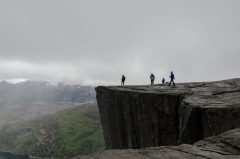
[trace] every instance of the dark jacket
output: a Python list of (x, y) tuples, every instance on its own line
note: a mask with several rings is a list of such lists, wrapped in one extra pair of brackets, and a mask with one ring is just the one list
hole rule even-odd
[(165, 83), (165, 79), (163, 77), (162, 81), (163, 85)]
[(150, 79), (153, 79), (154, 81), (155, 77), (154, 75), (150, 75)]
[(172, 72), (170, 76), (171, 80), (172, 80), (176, 79), (175, 78), (173, 73)]
[(124, 77), (126, 76), (122, 76), (122, 81), (124, 82), (126, 78)]

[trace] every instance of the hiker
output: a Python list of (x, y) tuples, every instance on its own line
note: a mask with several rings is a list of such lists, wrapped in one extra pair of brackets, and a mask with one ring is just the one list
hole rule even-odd
[(126, 79), (124, 75), (122, 75), (121, 86), (124, 86), (125, 79)]
[(162, 82), (163, 85), (165, 83), (165, 79), (163, 77)]
[(171, 80), (170, 79), (169, 87), (171, 84), (172, 81), (173, 83), (174, 87), (175, 85), (174, 81), (175, 79), (173, 72), (171, 70), (171, 75), (169, 76)]
[(151, 81), (151, 85), (155, 84), (154, 83), (155, 77), (152, 72), (150, 76)]

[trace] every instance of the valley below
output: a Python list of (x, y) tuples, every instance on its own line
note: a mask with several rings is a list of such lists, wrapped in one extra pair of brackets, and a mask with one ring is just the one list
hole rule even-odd
[[(94, 88), (89, 86), (70, 85), (62, 83), (54, 84), (44, 81), (27, 81), (15, 84), (4, 81), (0, 83), (0, 151), (40, 158), (55, 158), (59, 159), (66, 158), (70, 158), (79, 155), (85, 155), (94, 152), (105, 150), (102, 128), (100, 121), (99, 113), (96, 101), (95, 102), (96, 94)], [(1, 153), (2, 156), (11, 154), (5, 153)], [(18, 159), (21, 157), (26, 158), (26, 156), (17, 156)]]
[(16, 154), (26, 154), (33, 157), (44, 158), (70, 158), (79, 155), (85, 155), (94, 152), (101, 151), (105, 149), (102, 129), (99, 117), (98, 110), (96, 102), (90, 102), (92, 103), (79, 104), (63, 110), (59, 111), (55, 113), (45, 115), (33, 118), (28, 120), (24, 120), (16, 122), (9, 124), (5, 124), (0, 131), (0, 150), (3, 152), (10, 152)]
[(41, 116), (47, 114), (52, 114), (56, 113), (56, 112), (64, 109), (73, 107), (77, 105), (79, 105), (79, 103), (65, 102), (52, 103), (48, 103), (40, 101), (37, 101), (35, 102), (23, 105), (21, 104), (16, 104), (9, 106), (1, 108), (0, 109), (0, 128), (2, 128), (4, 124), (8, 124), (23, 120), (27, 120), (31, 119), (35, 117)]

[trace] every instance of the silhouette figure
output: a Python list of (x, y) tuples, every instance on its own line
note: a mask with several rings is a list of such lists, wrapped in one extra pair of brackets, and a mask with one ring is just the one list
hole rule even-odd
[(163, 77), (162, 82), (163, 85), (165, 83), (165, 79)]
[(171, 70), (171, 75), (169, 76), (171, 80), (170, 79), (169, 87), (171, 84), (172, 81), (173, 83), (174, 87), (175, 85), (174, 81), (175, 79), (173, 72)]
[(126, 79), (124, 75), (122, 75), (121, 86), (124, 86), (125, 79)]
[(154, 83), (155, 77), (152, 72), (150, 76), (151, 81), (151, 85), (155, 84)]

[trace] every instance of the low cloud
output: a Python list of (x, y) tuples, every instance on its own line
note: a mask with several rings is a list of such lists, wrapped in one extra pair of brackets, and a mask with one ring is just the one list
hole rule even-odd
[(91, 0), (73, 1), (54, 0), (50, 1), (27, 1), (0, 1), (0, 8), (0, 71), (1, 79), (9, 79), (18, 78), (40, 80), (63, 81), (85, 85), (119, 85), (122, 73), (126, 76), (126, 84), (150, 84), (149, 73), (154, 73), (156, 77), (156, 83), (160, 83), (162, 78), (169, 80), (170, 71), (174, 71), (177, 82), (208, 81), (239, 77), (240, 71), (236, 68), (240, 67), (238, 60), (240, 56), (240, 30), (239, 13), (240, 1), (235, 0), (229, 1), (220, 0), (204, 1), (142, 1), (113, 1), (105, 0), (100, 2)]

